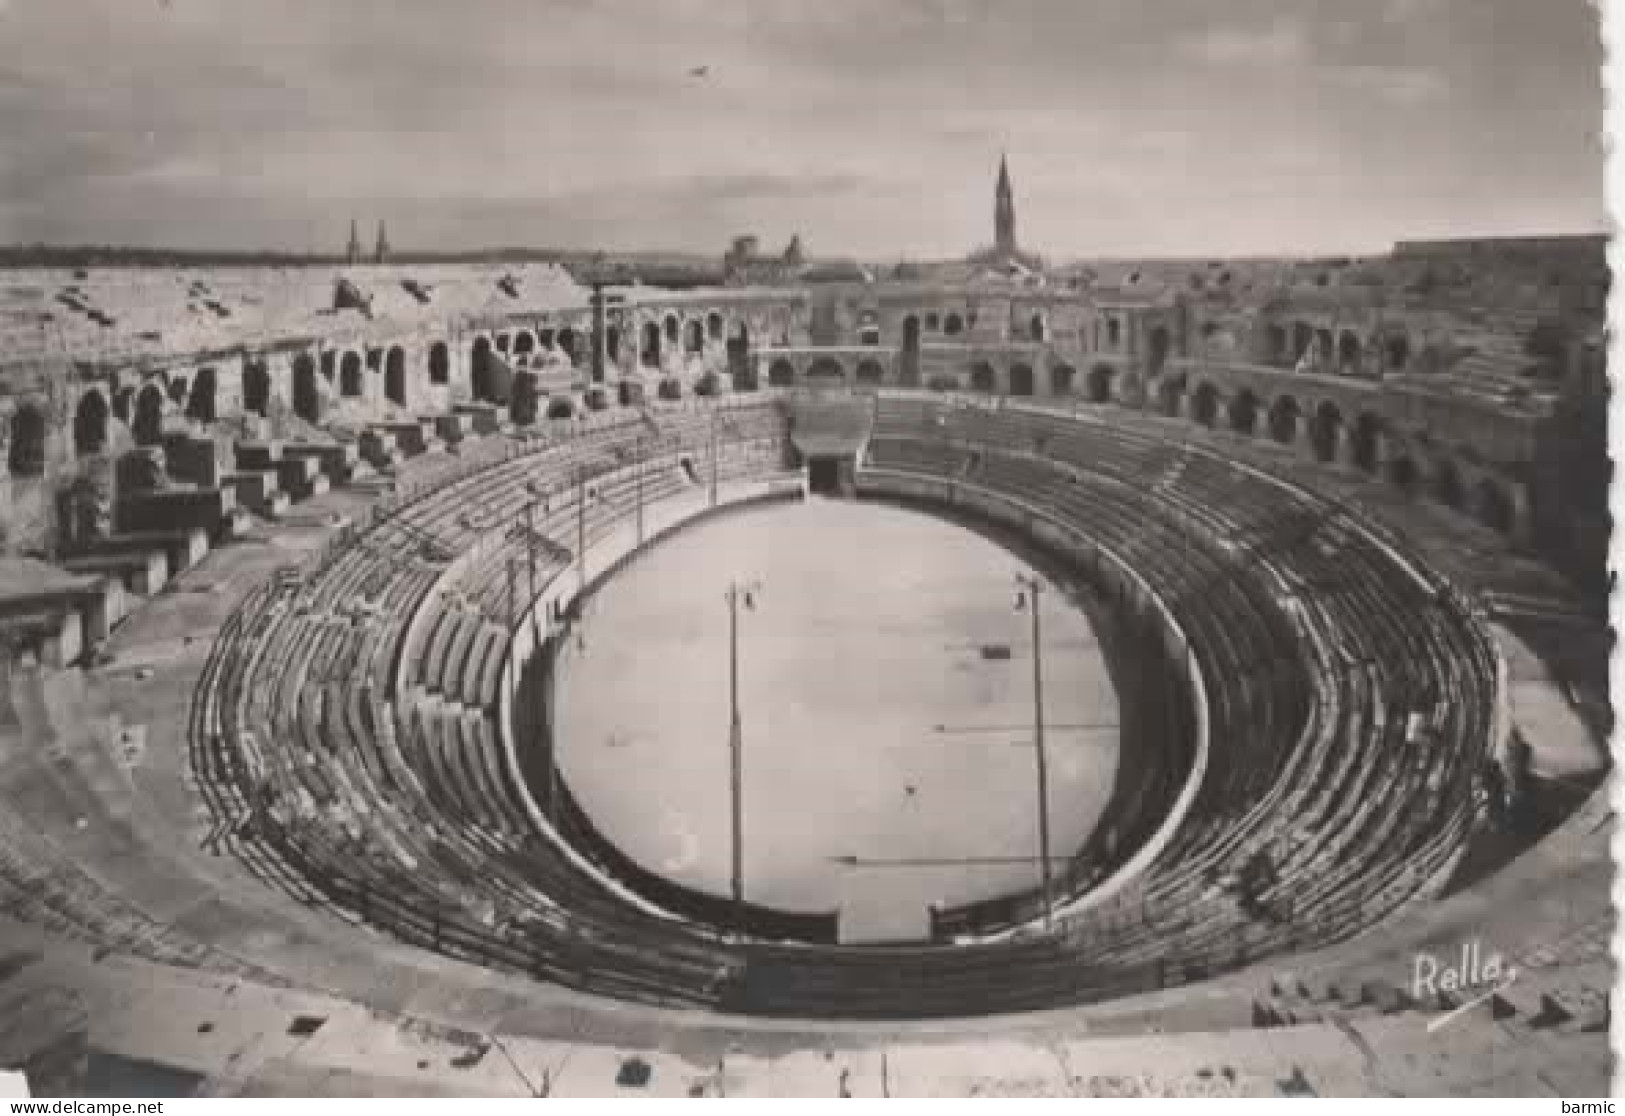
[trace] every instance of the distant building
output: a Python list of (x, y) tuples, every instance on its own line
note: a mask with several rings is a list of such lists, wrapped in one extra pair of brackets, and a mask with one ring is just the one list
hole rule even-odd
[(388, 260), (391, 250), (386, 231), (384, 221), (379, 221), (374, 256), (374, 264), (384, 265)]
[(360, 263), (362, 258), (362, 247), (359, 238), (357, 222), (352, 217), (349, 240), (346, 250), (346, 263), (350, 266), (354, 266)]

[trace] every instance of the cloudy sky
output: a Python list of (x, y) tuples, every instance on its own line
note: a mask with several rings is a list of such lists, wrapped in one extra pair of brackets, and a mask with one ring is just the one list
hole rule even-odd
[(1588, 0), (0, 0), (0, 241), (338, 250), (354, 214), (368, 236), (382, 217), (398, 247), (543, 246), (720, 250), (731, 233), (754, 231), (775, 247), (799, 230), (813, 252), (878, 258), (955, 256), (991, 239), (991, 186), (1000, 149), (1009, 150), (1023, 243), (1053, 256), (1377, 250), (1397, 238), (1603, 229), (1599, 32)]

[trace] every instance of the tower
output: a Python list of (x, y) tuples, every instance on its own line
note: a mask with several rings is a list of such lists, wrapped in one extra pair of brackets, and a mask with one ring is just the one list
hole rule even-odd
[(1015, 207), (1006, 158), (1002, 153), (996, 189), (995, 208), (995, 236), (996, 248), (1001, 256), (1013, 256), (1017, 251), (1015, 227)]
[(346, 251), (346, 263), (351, 266), (358, 264), (361, 258), (362, 250), (359, 239), (357, 223), (352, 217), (349, 242)]
[(384, 223), (381, 219), (378, 226), (374, 257), (374, 262), (381, 265), (387, 262), (391, 250), (387, 236)]

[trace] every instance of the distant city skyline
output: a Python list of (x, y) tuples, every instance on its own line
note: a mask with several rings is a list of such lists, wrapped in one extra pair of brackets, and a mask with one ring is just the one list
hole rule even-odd
[(1376, 0), (1355, 4), (1333, 0), (996, 0), (464, 0), (276, 0), (0, 0), (0, 242), (342, 254), (353, 218), (365, 232), (383, 220), (398, 254), (499, 247), (720, 254), (736, 234), (753, 233), (774, 253), (799, 232), (813, 257), (952, 259), (993, 242), (993, 184), (1001, 153), (1008, 153), (1021, 245), (1052, 259), (1374, 254), (1401, 240), (1604, 231), (1601, 46), (1595, 9), (1585, 0)]

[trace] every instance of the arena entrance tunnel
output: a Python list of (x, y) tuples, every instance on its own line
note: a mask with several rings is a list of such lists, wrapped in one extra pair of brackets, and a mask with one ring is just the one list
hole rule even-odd
[(855, 467), (854, 459), (849, 455), (824, 455), (810, 458), (807, 463), (809, 490), (819, 495), (836, 496), (849, 494)]

